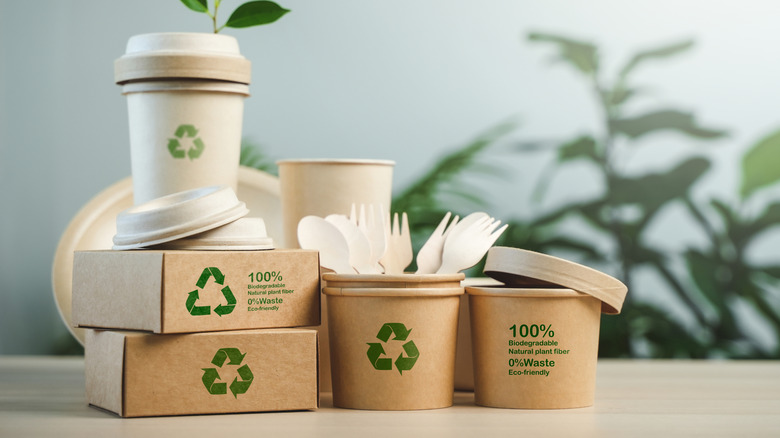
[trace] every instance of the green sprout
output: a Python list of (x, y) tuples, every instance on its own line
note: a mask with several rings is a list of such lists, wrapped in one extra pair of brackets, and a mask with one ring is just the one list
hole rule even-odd
[(243, 28), (273, 23), (290, 11), (271, 1), (251, 1), (243, 4), (238, 7), (221, 27), (217, 27), (217, 12), (222, 0), (215, 0), (213, 12), (209, 11), (208, 4), (208, 0), (181, 0), (182, 3), (190, 9), (194, 11), (207, 14), (212, 20), (214, 34), (219, 33), (224, 27), (237, 28)]

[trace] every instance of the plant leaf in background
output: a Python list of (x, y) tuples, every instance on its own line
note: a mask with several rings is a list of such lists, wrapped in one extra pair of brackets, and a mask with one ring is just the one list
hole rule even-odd
[(243, 139), (241, 146), (240, 157), (240, 165), (253, 168), (259, 170), (269, 173), (273, 175), (278, 175), (278, 169), (273, 159), (266, 156), (263, 151), (261, 146), (247, 139)]
[(208, 11), (208, 7), (207, 0), (181, 0), (182, 3), (190, 9), (196, 12), (207, 13)]
[(598, 69), (598, 64), (597, 48), (593, 45), (589, 43), (575, 40), (561, 36), (551, 34), (534, 32), (528, 35), (529, 41), (550, 42), (558, 45), (560, 50), (560, 58), (570, 63), (583, 73), (590, 74), (594, 74)]
[(780, 131), (769, 135), (761, 140), (746, 153), (743, 157), (741, 165), (741, 182), (740, 193), (743, 199), (749, 198), (753, 193), (762, 188), (771, 185), (780, 181)]
[(633, 139), (635, 139), (650, 133), (663, 130), (673, 130), (681, 132), (690, 136), (705, 139), (712, 139), (724, 136), (726, 132), (722, 130), (704, 128), (698, 125), (692, 114), (674, 110), (661, 110), (636, 117), (610, 120), (609, 126), (612, 131), (623, 134)]
[(242, 28), (267, 24), (273, 23), (290, 11), (271, 1), (251, 1), (243, 4), (236, 9), (231, 15), (225, 25), (226, 27), (237, 28)]
[(619, 77), (624, 80), (634, 69), (642, 63), (649, 60), (667, 58), (679, 54), (692, 48), (694, 44), (693, 40), (687, 40), (669, 45), (636, 53), (626, 65), (622, 69), (619, 74)]

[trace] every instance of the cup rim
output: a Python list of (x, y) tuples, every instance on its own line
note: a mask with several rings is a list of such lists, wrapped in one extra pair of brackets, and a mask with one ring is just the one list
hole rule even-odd
[(380, 165), (395, 166), (395, 161), (382, 159), (363, 159), (353, 158), (345, 159), (320, 158), (306, 159), (302, 158), (300, 159), (283, 159), (276, 162), (277, 165), (282, 165), (295, 164), (299, 165), (312, 164), (333, 164), (352, 165), (350, 164), (359, 165)]
[(357, 297), (377, 297), (410, 298), (412, 299), (424, 297), (456, 297), (464, 294), (464, 289), (460, 287), (424, 288), (384, 288), (362, 287), (349, 288), (331, 287), (323, 287), (321, 292), (325, 295), (330, 296)]

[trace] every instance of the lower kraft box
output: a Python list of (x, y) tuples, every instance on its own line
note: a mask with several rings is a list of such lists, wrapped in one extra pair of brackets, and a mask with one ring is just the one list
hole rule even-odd
[(134, 332), (87, 330), (85, 345), (85, 367), (87, 400), (90, 405), (127, 417), (303, 410), (318, 409), (318, 343), (316, 330), (303, 329), (264, 329), (257, 330), (173, 335), (157, 335)]
[(320, 324), (320, 285), (318, 252), (303, 250), (243, 251), (106, 251), (77, 251), (74, 255), (73, 280), (73, 322), (76, 327), (139, 330), (157, 333), (184, 333), (244, 329), (315, 326)]

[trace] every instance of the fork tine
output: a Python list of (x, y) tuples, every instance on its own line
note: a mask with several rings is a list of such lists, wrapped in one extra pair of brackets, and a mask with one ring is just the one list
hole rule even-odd
[(366, 213), (365, 204), (360, 204), (358, 224), (363, 227), (366, 227), (368, 224), (366, 220)]
[(407, 236), (410, 234), (409, 231), (408, 216), (406, 212), (403, 212), (402, 217), (402, 225), (400, 233), (401, 236)]
[(493, 232), (501, 223), (501, 221), (499, 220), (495, 220), (497, 221), (491, 223), (486, 229), (487, 234), (493, 233)]
[(490, 233), (489, 240), (490, 244), (487, 246), (492, 246), (497, 240), (503, 232), (507, 229), (509, 225), (507, 224), (506, 224), (499, 229), (491, 234)]
[(394, 238), (400, 235), (399, 222), (399, 217), (397, 212), (395, 213), (394, 213), (392, 230), (391, 234)]
[(457, 225), (460, 219), (458, 215), (456, 215), (452, 221), (446, 229), (442, 235), (442, 237), (446, 238), (449, 234), (452, 229)]
[(356, 204), (352, 202), (349, 217), (350, 222), (356, 225), (358, 224), (358, 220), (356, 212)]

